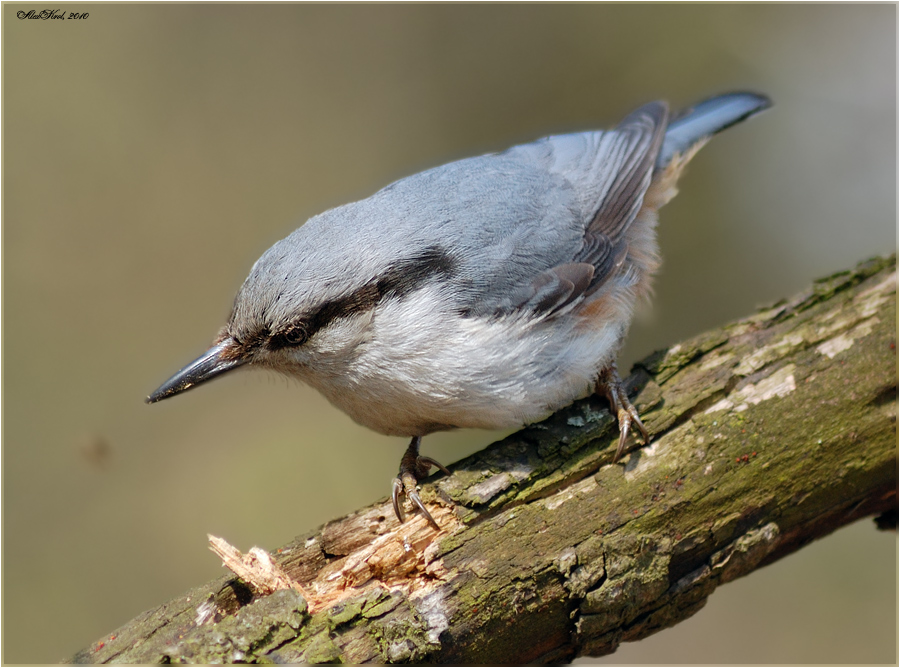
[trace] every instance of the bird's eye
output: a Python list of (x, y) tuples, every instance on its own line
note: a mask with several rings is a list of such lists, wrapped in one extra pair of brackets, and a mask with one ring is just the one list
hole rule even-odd
[(287, 344), (295, 346), (300, 345), (307, 340), (308, 336), (306, 328), (302, 325), (294, 325), (284, 333), (284, 339)]

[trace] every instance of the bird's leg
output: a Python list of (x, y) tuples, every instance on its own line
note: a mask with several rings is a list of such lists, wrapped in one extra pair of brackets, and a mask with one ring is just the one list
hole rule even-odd
[(393, 507), (398, 518), (401, 523), (405, 521), (405, 516), (400, 503), (400, 496), (404, 495), (415, 504), (434, 529), (440, 530), (439, 526), (428, 511), (420, 498), (418, 490), (418, 482), (429, 474), (432, 467), (436, 467), (446, 474), (451, 475), (448, 469), (430, 457), (420, 456), (419, 451), (421, 436), (414, 436), (401, 460), (398, 477), (393, 480), (392, 495)]
[(649, 443), (649, 435), (641, 420), (638, 412), (628, 398), (625, 388), (618, 374), (616, 362), (611, 362), (599, 375), (595, 389), (596, 393), (606, 396), (610, 404), (611, 411), (615, 413), (618, 421), (620, 434), (617, 450), (613, 462), (618, 461), (624, 450), (627, 439), (633, 425), (640, 431), (645, 445)]

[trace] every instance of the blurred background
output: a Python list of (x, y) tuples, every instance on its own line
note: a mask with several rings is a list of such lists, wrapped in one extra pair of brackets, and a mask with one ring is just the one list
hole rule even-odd
[[(664, 97), (677, 109), (719, 92), (746, 88), (770, 94), (775, 109), (716, 138), (693, 162), (676, 199), (663, 211), (660, 237), (664, 260), (653, 307), (636, 319), (620, 368), (660, 348), (801, 290), (814, 279), (897, 248), (897, 6), (892, 4), (562, 5), (316, 5), (66, 4), (64, 10), (90, 13), (82, 20), (18, 20), (16, 13), (45, 6), (3, 4), (4, 150), (3, 196), (3, 662), (38, 663), (62, 660), (143, 611), (223, 573), (205, 544), (208, 531), (241, 547), (275, 548), (334, 517), (385, 496), (406, 443), (359, 428), (310, 389), (263, 372), (239, 372), (172, 401), (146, 407), (142, 398), (206, 347), (228, 315), (233, 296), (257, 256), (308, 217), (330, 207), (367, 196), (395, 179), (451, 160), (493, 151), (552, 133), (609, 127), (643, 102)], [(606, 660), (613, 663), (895, 663), (897, 659), (897, 538), (864, 521), (715, 593), (706, 608), (685, 624), (624, 648)], [(484, 446), (497, 434), (462, 432), (428, 437), (424, 452), (448, 464)]]

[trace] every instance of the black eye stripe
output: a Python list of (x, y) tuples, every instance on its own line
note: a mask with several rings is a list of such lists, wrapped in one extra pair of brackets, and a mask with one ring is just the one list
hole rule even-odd
[[(346, 317), (374, 308), (384, 297), (403, 297), (422, 285), (435, 275), (441, 274), (450, 275), (455, 267), (451, 257), (438, 247), (432, 247), (413, 257), (393, 265), (381, 276), (346, 295), (322, 304), (305, 318), (303, 322), (294, 323), (289, 329), (271, 336), (268, 347), (275, 349), (300, 345), (338, 318)], [(289, 334), (300, 328), (304, 334), (295, 344)]]

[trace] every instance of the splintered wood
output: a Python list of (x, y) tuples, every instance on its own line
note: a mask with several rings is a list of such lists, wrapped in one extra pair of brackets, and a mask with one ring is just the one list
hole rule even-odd
[(292, 588), (295, 584), (266, 551), (258, 547), (252, 547), (247, 554), (243, 554), (237, 549), (221, 538), (208, 534), (209, 548), (222, 559), (223, 565), (229, 569), (250, 586), (254, 593), (260, 595), (268, 595), (278, 590)]
[[(400, 589), (410, 594), (445, 574), (441, 561), (435, 559), (438, 547), (438, 539), (457, 529), (461, 524), (451, 509), (441, 506), (431, 512), (442, 529), (436, 532), (422, 516), (416, 515), (358, 546), (344, 556), (333, 561), (319, 571), (314, 580), (303, 583), (302, 587), (283, 570), (269, 553), (255, 546), (245, 555), (222, 539), (209, 535), (210, 549), (222, 559), (224, 565), (250, 586), (256, 595), (268, 595), (280, 589), (293, 588), (301, 592), (308, 604), (310, 613), (330, 607), (370, 586), (379, 586), (388, 590)], [(353, 532), (356, 527), (347, 526), (335, 529)]]

